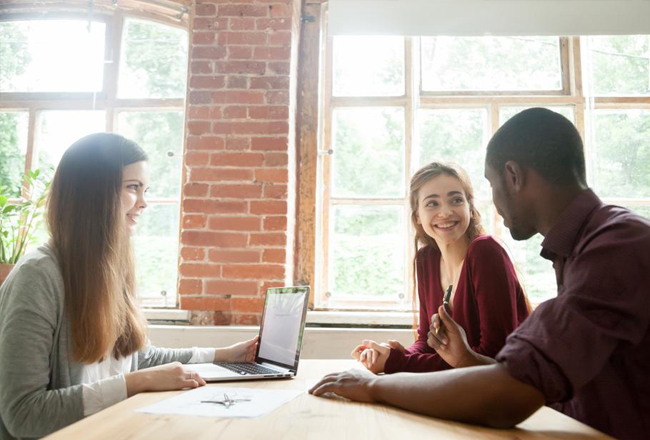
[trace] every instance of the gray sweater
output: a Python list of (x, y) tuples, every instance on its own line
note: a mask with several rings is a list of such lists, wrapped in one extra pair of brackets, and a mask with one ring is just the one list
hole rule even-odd
[[(0, 440), (7, 440), (15, 438), (39, 438), (84, 418), (81, 376), (83, 365), (73, 361), (71, 354), (71, 337), (65, 311), (63, 281), (57, 260), (52, 248), (46, 244), (22, 258), (0, 288)], [(192, 349), (162, 349), (148, 345), (145, 349), (132, 355), (132, 371), (176, 361), (187, 363), (192, 355)]]

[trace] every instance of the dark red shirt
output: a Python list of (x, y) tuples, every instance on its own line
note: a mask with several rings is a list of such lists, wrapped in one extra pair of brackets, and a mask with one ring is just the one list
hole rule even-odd
[(496, 358), (517, 379), (533, 386), (544, 394), (547, 404), (561, 403), (557, 409), (603, 432), (621, 439), (650, 439), (650, 221), (619, 207), (604, 205), (591, 190), (585, 190), (576, 197), (542, 243), (542, 256), (553, 261), (558, 287), (557, 297), (541, 304), (527, 320), (508, 339), (506, 345)]
[[(514, 267), (505, 250), (494, 238), (488, 235), (482, 235), (473, 240), (469, 247), (462, 267), (458, 284), (452, 303), (452, 317), (466, 332), (468, 341), (473, 350), (487, 356), (494, 357), (504, 345), (506, 338), (529, 314), (522, 289), (517, 279)], [(452, 368), (426, 343), (432, 315), (437, 312), (444, 295), (440, 280), (440, 252), (428, 246), (419, 250), (417, 257), (417, 281), (420, 306), (418, 334), (418, 340), (403, 354), (397, 350), (392, 349), (385, 365), (385, 373), (405, 372), (428, 372)]]

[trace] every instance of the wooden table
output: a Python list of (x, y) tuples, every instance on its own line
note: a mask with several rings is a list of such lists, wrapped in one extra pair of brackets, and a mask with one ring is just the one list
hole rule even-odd
[[(305, 393), (263, 417), (252, 419), (232, 419), (191, 416), (159, 415), (136, 413), (134, 410), (173, 396), (180, 392), (141, 393), (47, 437), (48, 440), (70, 439), (91, 440), (95, 439), (126, 440), (154, 439), (158, 440), (173, 439), (193, 440), (208, 439), (310, 440), (419, 439), (502, 439), (530, 440), (556, 439), (567, 440), (608, 439), (612, 438), (545, 406), (513, 430), (497, 430), (436, 419), (377, 404), (367, 404), (315, 397)], [(297, 389), (306, 390), (325, 374), (360, 365), (350, 360), (302, 360), (298, 376), (291, 380), (233, 382), (221, 384), (226, 386), (271, 389)]]

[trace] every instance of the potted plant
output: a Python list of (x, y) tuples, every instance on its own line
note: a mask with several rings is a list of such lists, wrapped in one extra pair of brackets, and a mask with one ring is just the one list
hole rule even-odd
[(46, 196), (50, 183), (43, 180), (39, 169), (25, 173), (23, 192), (23, 197), (15, 201), (10, 200), (8, 189), (0, 186), (0, 285), (3, 282), (20, 257), (24, 254), (28, 244), (32, 241), (39, 218), (43, 212)]

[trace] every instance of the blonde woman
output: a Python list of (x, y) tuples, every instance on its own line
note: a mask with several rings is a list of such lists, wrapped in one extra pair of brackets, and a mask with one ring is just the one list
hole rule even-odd
[[(472, 351), (493, 358), (503, 346), (506, 338), (529, 314), (530, 308), (507, 253), (493, 237), (486, 235), (482, 227), (480, 214), (474, 205), (474, 196), (471, 183), (465, 171), (455, 164), (434, 162), (415, 172), (410, 185), (411, 220), (415, 230), (415, 247), (414, 272), (417, 276), (417, 289), (420, 303), (418, 337), (414, 344), (406, 350), (396, 341), (380, 344), (366, 339), (352, 351), (351, 355), (374, 373), (417, 372), (428, 372), (463, 366), (463, 354)], [(449, 314), (445, 318), (455, 321), (466, 334), (469, 346), (467, 350), (449, 349), (444, 326), (441, 330), (438, 314)], [(447, 310), (440, 307), (447, 301)]]
[(142, 391), (176, 390), (204, 385), (204, 380), (181, 364), (216, 360), (241, 361), (253, 359), (256, 347), (255, 339), (219, 349), (160, 349), (147, 344), (146, 323), (135, 302), (134, 266), (130, 238), (140, 215), (147, 206), (145, 194), (150, 184), (146, 153), (136, 144), (118, 135), (100, 133), (87, 136), (77, 141), (66, 151), (55, 173), (48, 202), (47, 219), (52, 239), (20, 261), (0, 289), (0, 439), (44, 436)]

